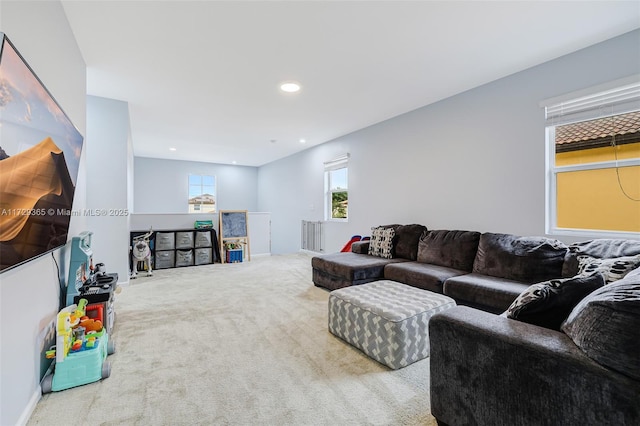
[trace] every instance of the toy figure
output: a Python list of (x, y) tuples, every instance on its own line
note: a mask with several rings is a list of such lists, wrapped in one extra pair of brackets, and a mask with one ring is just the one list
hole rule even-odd
[(101, 321), (99, 320), (92, 319), (88, 318), (90, 319), (81, 320), (80, 324), (85, 330), (88, 333), (92, 331), (98, 332), (102, 331), (103, 325)]
[(150, 230), (148, 233), (133, 238), (132, 255), (132, 261), (133, 265), (131, 277), (132, 279), (136, 278), (138, 273), (137, 269), (137, 265), (139, 261), (143, 261), (146, 263), (147, 271), (147, 276), (152, 276), (151, 255), (151, 251), (149, 245), (149, 240), (154, 231)]
[(62, 348), (62, 359), (67, 355), (71, 346), (72, 342), (71, 336), (72, 332), (71, 321), (71, 313), (63, 310), (58, 314), (57, 323), (57, 339), (58, 341), (57, 346)]

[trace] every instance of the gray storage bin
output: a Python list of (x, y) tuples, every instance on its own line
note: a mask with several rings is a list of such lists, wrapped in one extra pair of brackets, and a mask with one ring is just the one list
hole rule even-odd
[(186, 266), (190, 266), (194, 265), (194, 261), (193, 250), (176, 250), (175, 261), (175, 266), (177, 267)]
[(209, 231), (196, 231), (195, 242), (195, 246), (196, 248), (201, 247), (212, 247), (211, 232)]
[(212, 263), (212, 249), (210, 248), (198, 248), (194, 250), (195, 252), (195, 265), (199, 265), (208, 264)]
[(155, 245), (156, 243), (155, 249), (156, 251), (169, 250), (173, 250), (175, 247), (175, 236), (173, 232), (157, 232), (155, 238), (156, 240)]
[(175, 249), (188, 249), (194, 247), (194, 235), (193, 231), (180, 231), (175, 233)]
[(155, 269), (173, 268), (175, 265), (175, 256), (174, 251), (156, 251), (155, 256)]

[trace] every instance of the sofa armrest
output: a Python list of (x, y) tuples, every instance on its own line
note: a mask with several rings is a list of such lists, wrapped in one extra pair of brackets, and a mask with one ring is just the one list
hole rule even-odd
[(603, 367), (589, 358), (563, 333), (510, 319), (471, 308), (460, 306), (432, 316), (429, 326), (431, 352), (430, 369), (432, 414), (441, 422), (452, 425), (477, 424), (538, 424), (542, 425), (617, 424), (640, 424), (640, 383), (628, 377)]
[(368, 254), (369, 245), (370, 241), (368, 240), (364, 240), (366, 241), (360, 241), (354, 242), (351, 246), (351, 250), (353, 253), (364, 254)]

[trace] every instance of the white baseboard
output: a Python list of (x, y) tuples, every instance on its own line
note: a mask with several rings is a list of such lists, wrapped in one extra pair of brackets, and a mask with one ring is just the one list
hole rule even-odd
[(305, 253), (314, 256), (324, 254), (326, 253), (322, 252), (318, 252), (304, 249), (300, 249), (301, 254), (302, 253)]
[(25, 426), (30, 418), (38, 403), (42, 396), (41, 389), (39, 385), (34, 392), (23, 412), (16, 424), (18, 426)]
[(262, 253), (254, 254), (252, 252), (251, 256), (252, 258), (255, 257), (264, 257), (271, 256), (271, 253)]

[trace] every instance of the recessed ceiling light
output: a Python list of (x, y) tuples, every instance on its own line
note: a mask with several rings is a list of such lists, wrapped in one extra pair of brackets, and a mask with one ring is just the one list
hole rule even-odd
[(295, 93), (300, 91), (301, 89), (301, 84), (295, 81), (287, 81), (282, 83), (281, 82), (280, 89), (283, 91), (289, 93)]
[(173, 147), (170, 147), (169, 150), (172, 151), (177, 151), (177, 149)]
[(304, 139), (299, 139), (299, 142), (302, 144), (306, 143), (306, 140)]
[(233, 159), (232, 164), (236, 165), (237, 163), (238, 162), (234, 160)]

